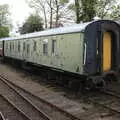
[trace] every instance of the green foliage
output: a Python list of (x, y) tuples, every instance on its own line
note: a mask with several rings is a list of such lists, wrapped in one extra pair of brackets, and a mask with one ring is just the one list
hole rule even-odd
[(107, 19), (120, 20), (120, 5), (117, 0), (74, 0), (75, 2), (74, 4), (70, 4), (68, 8), (76, 13), (76, 23), (78, 23), (82, 21), (84, 22), (89, 21), (90, 21), (96, 16), (102, 19)]
[(108, 19), (109, 14), (112, 14), (113, 7), (116, 6), (117, 1), (115, 0), (97, 0), (96, 9), (96, 16), (100, 17), (102, 19)]
[(81, 0), (82, 8), (82, 15), (80, 16), (80, 20), (84, 22), (89, 21), (91, 21), (93, 19), (96, 14), (95, 5), (96, 7), (96, 0)]
[(80, 21), (87, 22), (87, 21), (91, 21), (94, 17), (96, 14), (96, 8), (95, 10), (96, 4), (96, 0), (80, 0), (82, 1), (78, 0), (75, 0), (75, 4), (70, 4), (68, 8), (74, 11), (75, 11), (76, 15), (76, 23), (80, 23)]
[(70, 1), (68, 0), (59, 0), (60, 4), (63, 5), (64, 5)]
[(75, 0), (75, 7), (76, 19), (76, 23), (79, 23), (80, 21), (80, 4), (79, 0)]
[(110, 18), (114, 20), (119, 21), (120, 19), (120, 5), (116, 6), (114, 6), (111, 13), (109, 17)]
[[(43, 15), (43, 19), (45, 27), (46, 28), (51, 27), (49, 28), (55, 27), (57, 27), (63, 24), (61, 23), (65, 21), (65, 19), (68, 20), (73, 17), (70, 16), (71, 12), (67, 7), (70, 0), (26, 0), (29, 6), (35, 10), (40, 15), (42, 14)], [(64, 19), (64, 20), (62, 19), (63, 17)]]
[(69, 4), (68, 9), (75, 11), (75, 5), (73, 4)]
[(21, 34), (30, 33), (37, 31), (39, 31), (43, 30), (43, 25), (41, 17), (38, 15), (34, 15), (32, 13), (24, 23), (22, 27), (20, 28), (20, 32)]
[(8, 24), (9, 24), (9, 17), (8, 19), (9, 13), (9, 9), (8, 11), (9, 6), (6, 4), (2, 5), (0, 5), (0, 25), (3, 25), (1, 26)]
[(0, 38), (7, 37), (9, 37), (9, 31), (8, 27), (0, 26)]
[(9, 21), (10, 23), (9, 18), (9, 6), (6, 4), (2, 5), (0, 5), (0, 38), (7, 37), (9, 36), (9, 30), (10, 25)]

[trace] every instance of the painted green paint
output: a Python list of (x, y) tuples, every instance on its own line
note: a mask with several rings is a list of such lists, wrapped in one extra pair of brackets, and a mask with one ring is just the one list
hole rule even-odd
[(3, 43), (4, 42), (0, 41), (0, 48), (3, 48)]
[[(75, 73), (82, 74), (83, 72), (83, 35), (85, 34), (81, 33), (70, 33), (72, 34), (67, 34), (59, 35), (49, 36), (34, 38), (20, 40), (6, 41), (5, 42), (5, 46), (7, 42), (10, 46), (10, 42), (13, 43), (15, 48), (10, 52), (10, 48), (6, 49), (5, 51), (5, 55), (7, 56), (11, 56), (15, 58), (28, 61), (33, 63), (40, 64), (47, 66), (56, 68), (67, 71)], [(48, 54), (44, 54), (43, 51), (43, 44), (46, 42), (48, 45)], [(52, 40), (56, 40), (55, 52), (53, 54), (52, 49)], [(20, 51), (18, 51), (18, 45), (20, 41)], [(34, 50), (34, 44), (36, 41), (36, 50)], [(23, 44), (25, 44), (25, 48), (23, 51)]]

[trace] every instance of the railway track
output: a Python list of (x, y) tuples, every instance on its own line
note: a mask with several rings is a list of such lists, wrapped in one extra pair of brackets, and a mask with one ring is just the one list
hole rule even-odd
[[(68, 104), (62, 107), (62, 108), (50, 103), (46, 101), (46, 99), (50, 99), (48, 100), (51, 101), (56, 104), (58, 101), (57, 102), (54, 100), (58, 99), (54, 97), (56, 96), (49, 97), (51, 96), (47, 94), (42, 91), (41, 97), (43, 95), (45, 96), (44, 99), (38, 97), (30, 92), (27, 91), (19, 86), (13, 82), (12, 82), (3, 74), (4, 75), (0, 75), (0, 79), (4, 79), (2, 80), (14, 89), (20, 94), (25, 97), (35, 106), (37, 106), (37, 109), (41, 110), (52, 120), (97, 120), (95, 119), (100, 118), (102, 120), (107, 120), (105, 119), (111, 117), (113, 118), (111, 119), (106, 119), (108, 120), (112, 120), (112, 119), (117, 120), (119, 120), (120, 116), (120, 114), (117, 110), (112, 108), (110, 110), (108, 105), (107, 107), (106, 104), (103, 104), (103, 101), (99, 101), (93, 98), (93, 95), (91, 102), (95, 104), (96, 106), (97, 104), (96, 109), (92, 110), (94, 109), (87, 110), (89, 111), (81, 112), (80, 110), (76, 110), (74, 106), (71, 110), (71, 106)], [(71, 113), (64, 110), (65, 107), (70, 111), (72, 110), (77, 113), (75, 114), (71, 114)], [(61, 104), (60, 106), (62, 106), (62, 101)], [(108, 95), (106, 94), (104, 93), (104, 95)], [(103, 95), (102, 91), (101, 94)], [(111, 98), (113, 97), (112, 95)]]
[[(6, 82), (4, 78), (0, 77), (0, 95), (2, 98), (3, 99), (9, 103), (9, 105), (10, 105), (15, 109), (20, 112), (23, 116), (27, 118), (27, 120), (50, 120), (50, 119), (44, 112), (39, 110), (36, 106), (33, 105), (31, 101), (17, 91), (9, 84)], [(8, 117), (9, 119), (9, 116)]]
[(114, 91), (116, 90), (107, 89), (104, 91), (100, 91), (107, 95), (110, 95), (115, 97), (119, 99), (120, 99), (120, 92)]
[(1, 111), (0, 114), (0, 120), (5, 120), (5, 118), (3, 114), (2, 113)]
[(108, 111), (109, 111), (114, 115), (115, 114), (120, 115), (120, 95), (114, 91), (107, 89), (105, 91), (101, 91), (95, 95), (89, 98), (90, 101), (94, 103), (92, 104), (95, 104), (102, 107), (106, 109), (108, 109)]
[[(0, 75), (0, 83), (1, 85), (4, 84), (8, 86), (14, 90), (15, 91), (20, 95), (29, 101), (30, 104), (31, 102), (32, 106), (34, 106), (38, 111), (42, 110), (42, 113), (44, 110), (44, 114), (48, 116), (46, 117), (51, 119), (48, 120), (52, 119), (50, 120), (63, 120), (61, 119), (68, 120), (83, 120), (79, 118), (60, 108), (56, 106), (55, 105), (48, 102), (43, 99), (36, 96), (29, 92), (24, 89), (23, 89), (19, 86), (18, 86), (15, 84), (9, 81), (4, 75)], [(47, 98), (49, 96), (46, 96), (46, 100)], [(67, 106), (68, 108), (71, 106)], [(53, 99), (54, 101), (54, 98)]]
[[(81, 111), (83, 109), (81, 108), (81, 110), (79, 109), (76, 106), (75, 107), (71, 104), (71, 107), (70, 104), (68, 103), (68, 101), (65, 102), (64, 103), (61, 101), (61, 99), (59, 101), (61, 101), (60, 104), (58, 103), (58, 101), (55, 101), (57, 98), (55, 98), (56, 96), (53, 96), (51, 99), (50, 95), (48, 95), (46, 93), (44, 94), (44, 91), (43, 91), (43, 94), (45, 95), (44, 99), (36, 98), (36, 96), (33, 95), (33, 94), (30, 94), (28, 91), (25, 90), (25, 89), (22, 89), (22, 88), (13, 83), (13, 82), (11, 82), (7, 79), (5, 81), (7, 81), (7, 83), (9, 83), (10, 85), (13, 86), (18, 92), (28, 98), (32, 103), (38, 107), (38, 109), (41, 109), (44, 110), (45, 113), (52, 118), (52, 120), (95, 120), (97, 118), (102, 116), (99, 115), (106, 113), (106, 110), (100, 109), (98, 110), (98, 108), (95, 109), (93, 110), (93, 109), (91, 109), (87, 111), (87, 110), (85, 110), (85, 112)], [(49, 99), (49, 100), (54, 102), (54, 104), (49, 103), (44, 100), (44, 99)], [(56, 106), (54, 104), (56, 104), (56, 103), (59, 104), (60, 106), (62, 106), (62, 110), (61, 107)], [(65, 111), (64, 109), (68, 109), (69, 112)], [(101, 114), (98, 113), (101, 111)], [(84, 109), (87, 109), (87, 108), (84, 108)], [(73, 114), (71, 114), (71, 111)], [(4, 77), (2, 76), (4, 78)], [(46, 110), (46, 109), (48, 109)], [(101, 110), (99, 111), (99, 110)], [(41, 94), (42, 95), (42, 94)], [(82, 107), (82, 106), (81, 106)], [(74, 113), (73, 113), (74, 112)], [(76, 117), (77, 116), (77, 117)]]
[(30, 118), (23, 113), (20, 109), (16, 107), (13, 103), (6, 99), (7, 98), (2, 95), (0, 95), (0, 110), (3, 112), (0, 112), (0, 120), (15, 120), (19, 118), (19, 120), (30, 120)]

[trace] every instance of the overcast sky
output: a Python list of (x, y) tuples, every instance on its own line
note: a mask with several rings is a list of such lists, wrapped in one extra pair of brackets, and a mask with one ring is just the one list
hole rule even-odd
[[(0, 0), (0, 4), (8, 4), (10, 7), (11, 17), (13, 21), (14, 25), (17, 21), (18, 22), (21, 24), (24, 20), (26, 18), (27, 18), (31, 11), (32, 13), (32, 10), (30, 9), (25, 1), (26, 0)], [(120, 3), (120, 0), (118, 0), (118, 3)]]
[[(17, 23), (19, 23), (21, 25), (23, 22), (29, 15), (32, 11), (32, 9), (30, 9), (25, 1), (26, 0), (0, 0), (0, 4), (8, 4), (10, 8), (12, 22), (15, 27), (16, 27)], [(120, 0), (118, 0), (119, 5), (120, 4)]]
[(14, 25), (17, 23), (21, 23), (20, 24), (24, 21), (24, 19), (28, 17), (28, 16), (32, 10), (30, 9), (25, 1), (26, 0), (0, 0), (0, 4), (8, 4), (10, 8), (8, 9), (10, 9), (11, 17), (12, 20)]
[(13, 27), (12, 31), (10, 33), (11, 36), (15, 34), (18, 29), (18, 24), (21, 26), (24, 21), (29, 15), (32, 11), (32, 9), (30, 9), (28, 5), (25, 1), (26, 0), (0, 0), (0, 4), (8, 4), (9, 5), (9, 9), (11, 14), (12, 23)]

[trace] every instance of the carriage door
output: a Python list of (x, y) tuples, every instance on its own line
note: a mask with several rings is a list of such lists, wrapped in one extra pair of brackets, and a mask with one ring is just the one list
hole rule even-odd
[(109, 71), (111, 68), (111, 55), (112, 57), (111, 52), (111, 41), (112, 43), (111, 33), (109, 32), (104, 32), (103, 39), (103, 71)]

